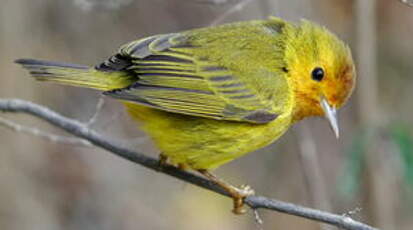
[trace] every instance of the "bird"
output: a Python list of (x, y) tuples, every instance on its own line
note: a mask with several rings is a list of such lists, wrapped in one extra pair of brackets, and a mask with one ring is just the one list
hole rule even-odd
[(304, 19), (296, 23), (289, 22), (277, 17), (270, 17), (266, 19), (237, 22), (173, 33), (155, 35), (139, 39), (126, 44), (103, 62), (90, 66), (32, 59), (19, 59), (15, 61), (29, 71), (36, 80), (89, 88), (101, 91), (103, 95), (116, 99), (123, 103), (130, 115), (151, 138), (160, 151), (160, 163), (173, 165), (198, 172), (225, 190), (233, 199), (233, 212), (237, 214), (245, 214), (244, 201), (246, 197), (255, 194), (250, 186), (236, 187), (215, 176), (213, 170), (248, 153), (253, 152), (276, 141), (294, 124), (308, 117), (323, 116), (328, 120), (335, 136), (340, 137), (336, 111), (347, 102), (353, 91), (356, 80), (355, 65), (353, 61), (350, 48), (340, 39), (326, 28)]

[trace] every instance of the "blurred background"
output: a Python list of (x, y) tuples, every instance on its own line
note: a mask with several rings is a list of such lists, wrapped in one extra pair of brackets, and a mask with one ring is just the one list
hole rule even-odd
[[(0, 15), (0, 97), (25, 99), (45, 105), (67, 116), (86, 122), (94, 115), (101, 96), (95, 91), (34, 82), (27, 73), (12, 62), (16, 58), (29, 57), (94, 65), (114, 53), (120, 45), (132, 40), (154, 34), (166, 33), (234, 21), (266, 18), (271, 14), (296, 22), (305, 18), (326, 26), (349, 44), (355, 57), (358, 71), (358, 86), (350, 102), (340, 112), (341, 138), (337, 141), (324, 118), (312, 118), (298, 124), (276, 143), (261, 150), (229, 163), (215, 172), (233, 184), (249, 184), (261, 195), (350, 216), (357, 220), (388, 230), (413, 229), (413, 80), (412, 76), (413, 68), (413, 9), (396, 0), (277, 0), (27, 0), (1, 0)], [(238, 217), (231, 213), (231, 200), (128, 162), (99, 149), (79, 145), (63, 144), (0, 127), (0, 228), (10, 230), (40, 229), (44, 230), (167, 229), (259, 229), (252, 213)], [(149, 139), (131, 122), (117, 101), (107, 99), (92, 126), (97, 130), (120, 141), (126, 146), (154, 156), (158, 153)], [(274, 212), (260, 211), (266, 229), (337, 229), (300, 218)], [(0, 114), (1, 117), (59, 135), (66, 134), (36, 119), (21, 115)]]

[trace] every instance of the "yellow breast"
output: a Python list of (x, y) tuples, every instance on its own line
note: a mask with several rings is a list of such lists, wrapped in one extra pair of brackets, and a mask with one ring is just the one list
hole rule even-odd
[(272, 122), (265, 124), (252, 124), (239, 122), (223, 121), (202, 118), (171, 113), (146, 107), (125, 101), (124, 103), (132, 117), (141, 123), (141, 127), (150, 135), (161, 152), (170, 159), (172, 163), (186, 165), (193, 169), (213, 169), (227, 162), (237, 158), (247, 153), (254, 151), (271, 143), (277, 139), (287, 130), (291, 123), (291, 116), (288, 114), (282, 114)]

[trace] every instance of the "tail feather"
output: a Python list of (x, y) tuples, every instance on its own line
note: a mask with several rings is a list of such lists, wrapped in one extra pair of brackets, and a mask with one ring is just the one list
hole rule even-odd
[(16, 62), (14, 63), (20, 64), (24, 66), (29, 68), (32, 67), (50, 66), (57, 67), (65, 68), (84, 69), (89, 69), (89, 67), (87, 66), (82, 65), (74, 64), (59, 62), (50, 61), (31, 59), (18, 59), (14, 61)]
[(77, 86), (96, 89), (105, 91), (128, 86), (130, 83), (130, 76), (128, 76), (124, 73), (119, 72), (109, 73), (95, 70), (96, 69), (81, 65), (58, 62), (29, 59), (19, 59), (14, 62), (19, 64), (29, 71), (31, 75), (37, 80), (54, 82), (68, 85)]

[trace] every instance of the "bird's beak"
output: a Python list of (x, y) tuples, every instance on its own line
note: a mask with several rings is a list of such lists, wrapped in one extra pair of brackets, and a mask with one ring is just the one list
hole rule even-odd
[(337, 138), (339, 138), (339, 129), (337, 119), (337, 115), (336, 110), (334, 107), (330, 106), (326, 99), (324, 98), (322, 98), (320, 102), (322, 109), (324, 110), (325, 116), (329, 122), (331, 127)]

